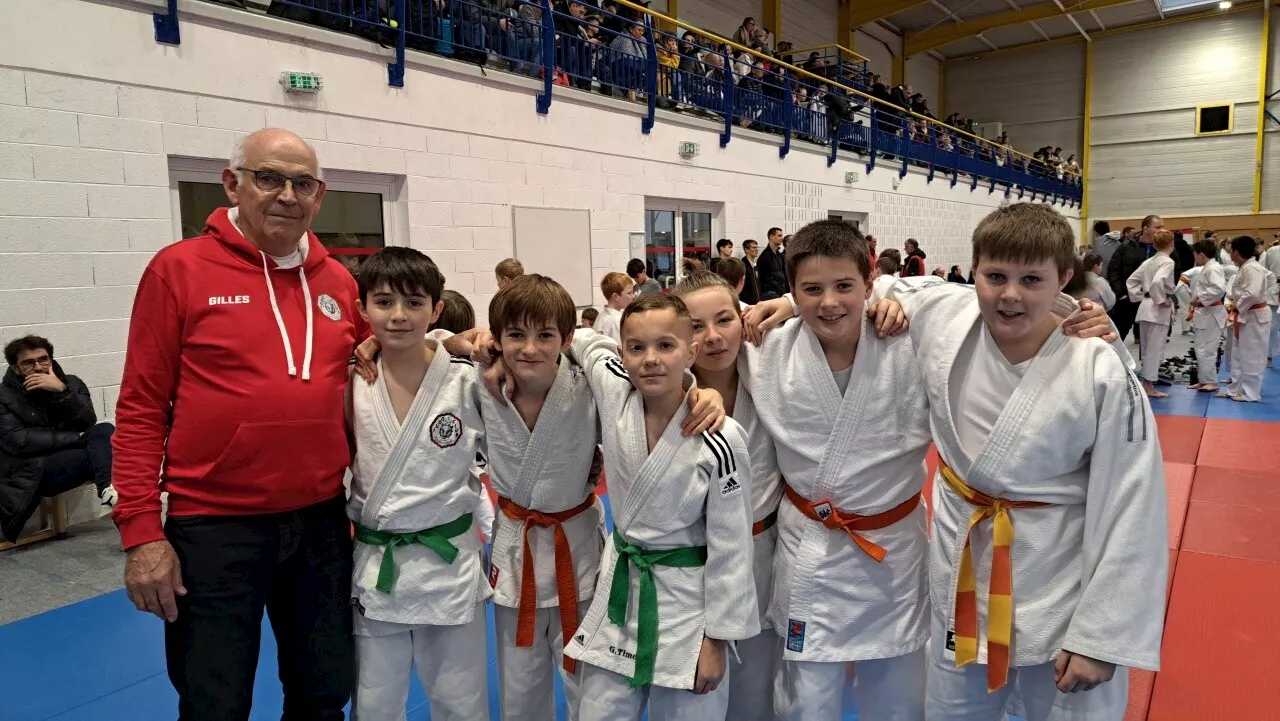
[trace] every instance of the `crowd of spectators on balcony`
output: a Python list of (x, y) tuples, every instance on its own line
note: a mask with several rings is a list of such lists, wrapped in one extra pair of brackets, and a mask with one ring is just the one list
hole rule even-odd
[[(864, 60), (840, 50), (809, 51), (806, 57), (748, 16), (732, 34), (732, 44), (717, 36), (694, 30), (681, 31), (648, 22), (640, 8), (610, 0), (552, 0), (552, 23), (544, 25), (545, 6), (538, 0), (406, 0), (405, 20), (407, 47), (541, 78), (550, 68), (555, 83), (634, 102), (648, 102), (651, 42), (657, 65), (655, 103), (659, 108), (723, 120), (727, 114), (740, 127), (780, 135), (789, 131), (794, 139), (829, 145), (835, 137), (841, 148), (865, 154), (873, 144), (888, 161), (896, 157), (885, 148), (908, 148), (894, 138), (906, 138), (913, 144), (914, 164), (928, 165), (917, 148), (932, 143), (939, 151), (975, 158), (1041, 177), (1079, 182), (1079, 167), (1072, 155), (1063, 161), (1060, 149), (1042, 148), (1033, 161), (1013, 152), (1006, 135), (980, 143), (976, 123), (955, 113), (938, 124), (924, 95), (908, 84), (889, 85), (868, 69)], [(375, 0), (273, 0), (268, 13), (367, 37), (383, 44), (393, 44), (398, 23), (385, 15), (393, 5)], [(550, 47), (555, 62), (543, 57)], [(880, 134), (876, 139), (867, 134), (872, 128)], [(635, 4), (647, 8), (647, 0)]]

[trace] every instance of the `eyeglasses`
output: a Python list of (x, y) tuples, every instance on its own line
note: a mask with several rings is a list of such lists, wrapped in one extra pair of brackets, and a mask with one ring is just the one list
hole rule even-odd
[(34, 369), (41, 366), (48, 366), (52, 364), (51, 356), (46, 356), (19, 361), (17, 365), (21, 369), (25, 371)]
[(258, 170), (237, 166), (236, 171), (251, 173), (254, 177), (254, 184), (261, 191), (271, 193), (277, 193), (282, 191), (287, 183), (291, 184), (294, 192), (298, 197), (305, 198), (314, 197), (320, 189), (325, 186), (324, 182), (308, 175), (290, 176), (273, 170)]

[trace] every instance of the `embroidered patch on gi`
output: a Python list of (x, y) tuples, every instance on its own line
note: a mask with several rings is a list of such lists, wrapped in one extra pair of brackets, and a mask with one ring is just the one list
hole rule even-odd
[(825, 521), (832, 514), (832, 507), (830, 502), (824, 501), (823, 502), (816, 504), (812, 507), (813, 511), (818, 517), (821, 520)]
[(585, 634), (581, 634), (576, 635), (573, 640), (576, 644), (585, 646)]
[(457, 444), (461, 436), (462, 424), (458, 417), (451, 413), (442, 413), (433, 420), (430, 426), (430, 437), (433, 443), (441, 448), (448, 448)]
[(333, 321), (340, 321), (342, 317), (341, 309), (337, 302), (330, 296), (326, 294), (321, 294), (317, 299), (317, 306), (324, 316)]
[(492, 587), (496, 588), (498, 582), (499, 574), (500, 569), (495, 565), (491, 565), (489, 575), (489, 582)]
[(949, 630), (946, 637), (946, 643), (945, 647), (947, 651), (953, 652), (956, 650), (955, 639), (955, 632), (950, 630)]
[(806, 629), (806, 622), (788, 619), (788, 630), (786, 646), (787, 650), (798, 653), (803, 652)]
[(722, 496), (726, 496), (741, 491), (742, 487), (741, 483), (736, 480), (736, 477), (730, 475), (723, 483), (720, 491)]
[(350, 601), (350, 605), (355, 608), (358, 613), (362, 616), (366, 615), (365, 614), (365, 609), (361, 603), (358, 598), (353, 597)]

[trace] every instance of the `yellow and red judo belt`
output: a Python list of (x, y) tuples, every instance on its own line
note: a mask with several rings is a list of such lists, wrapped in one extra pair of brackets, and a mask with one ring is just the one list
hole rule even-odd
[(1012, 547), (1015, 533), (1010, 513), (1012, 509), (1043, 508), (1052, 504), (1028, 501), (1014, 501), (990, 496), (969, 486), (947, 464), (941, 463), (940, 471), (948, 487), (971, 505), (977, 507), (968, 522), (957, 584), (954, 615), (955, 660), (958, 668), (978, 660), (978, 609), (975, 571), (972, 557), (971, 540), (973, 529), (985, 519), (992, 518), (993, 528), (992, 560), (988, 596), (987, 631), (987, 680), (989, 693), (999, 689), (1006, 684), (1010, 659), (1010, 645), (1013, 625)]

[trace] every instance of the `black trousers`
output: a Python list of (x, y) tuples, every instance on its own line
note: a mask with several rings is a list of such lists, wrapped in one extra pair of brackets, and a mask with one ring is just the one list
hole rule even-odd
[(1134, 329), (1137, 312), (1140, 304), (1132, 302), (1127, 298), (1118, 298), (1109, 314), (1121, 340), (1125, 340), (1130, 330)]
[(91, 482), (100, 491), (111, 484), (111, 471), (112, 459), (111, 438), (115, 427), (109, 423), (99, 423), (84, 433), (77, 447), (57, 451), (43, 457), (43, 473), (37, 493), (42, 497), (52, 497)]
[(179, 696), (179, 721), (243, 721), (249, 719), (264, 607), (269, 617), (278, 648), (279, 675), (284, 693), (283, 721), (341, 721), (354, 684), (354, 651), (349, 600), (352, 568), (352, 539), (343, 496), (292, 512), (247, 517), (168, 517), (164, 530), (180, 561), (187, 595), (178, 599), (178, 619), (164, 626), (168, 675)]

